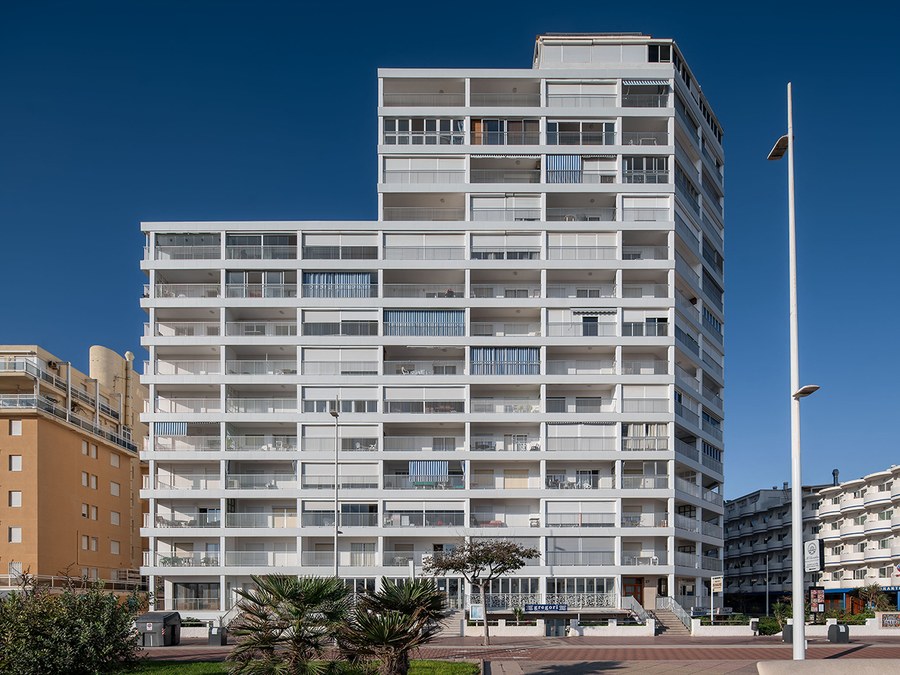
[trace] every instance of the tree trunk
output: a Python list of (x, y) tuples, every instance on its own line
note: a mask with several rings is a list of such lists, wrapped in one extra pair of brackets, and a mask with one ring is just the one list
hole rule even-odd
[(487, 614), (487, 610), (485, 600), (484, 586), (482, 584), (478, 586), (480, 603), (482, 607), (483, 615), (483, 646), (487, 646), (490, 645), (490, 638)]

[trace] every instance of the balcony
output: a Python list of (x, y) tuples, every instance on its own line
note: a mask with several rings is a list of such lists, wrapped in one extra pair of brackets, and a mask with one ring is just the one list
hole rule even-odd
[[(225, 327), (225, 335), (237, 337), (288, 337), (297, 335), (297, 323), (293, 321), (236, 321), (234, 322), (226, 322)], [(216, 330), (215, 335), (218, 335), (218, 326), (216, 323)]]
[[(220, 436), (171, 436), (157, 435), (154, 439), (154, 452), (203, 452), (220, 451), (222, 447)], [(145, 443), (145, 450), (149, 449)]]
[(148, 551), (144, 551), (144, 565), (154, 567), (217, 567), (221, 565), (222, 559), (220, 552), (158, 552), (154, 555)]
[(219, 475), (210, 473), (200, 473), (194, 474), (189, 473), (185, 474), (169, 474), (157, 476), (154, 482), (152, 476), (143, 476), (143, 489), (203, 491), (221, 489), (221, 483)]
[(641, 322), (624, 322), (622, 325), (622, 337), (666, 337), (669, 335), (668, 324), (663, 322), (655, 322), (651, 323)]
[(296, 552), (288, 551), (227, 551), (225, 554), (225, 566), (234, 567), (283, 567), (296, 566), (299, 562), (299, 557)]
[(623, 245), (622, 250), (622, 259), (626, 261), (647, 260), (659, 261), (668, 259), (668, 246), (645, 246)]
[(245, 246), (226, 246), (226, 258), (230, 260), (245, 259), (280, 260), (292, 260), (297, 258), (297, 247), (294, 245), (249, 245)]
[(650, 208), (627, 207), (623, 209), (622, 220), (628, 222), (662, 222), (671, 220), (670, 210), (664, 207)]
[(563, 551), (548, 551), (545, 556), (546, 564), (550, 566), (610, 566), (614, 564), (615, 555), (613, 551), (579, 551), (575, 552)]
[(581, 222), (585, 221), (608, 222), (616, 221), (616, 212), (615, 207), (592, 207), (572, 206), (570, 207), (548, 207), (546, 210), (546, 221), (551, 222)]
[(257, 376), (278, 375), (296, 375), (297, 371), (297, 364), (296, 360), (228, 360), (226, 363), (226, 375), (253, 375)]
[(388, 490), (448, 490), (465, 489), (465, 475), (451, 475), (431, 476), (419, 475), (411, 476), (407, 474), (385, 474), (383, 478), (383, 489)]
[(144, 513), (143, 523), (143, 527), (148, 528), (191, 528), (195, 527), (200, 528), (217, 528), (222, 526), (221, 514), (217, 510), (211, 513), (207, 512), (194, 512), (169, 513), (162, 515), (157, 515), (154, 519), (150, 513)]
[(549, 437), (547, 440), (547, 450), (553, 452), (615, 452), (617, 438), (611, 437)]
[(250, 284), (230, 284), (226, 285), (226, 298), (297, 298), (297, 284)]
[(669, 516), (665, 513), (623, 513), (621, 517), (621, 527), (626, 528), (644, 528), (665, 527), (669, 527)]
[(470, 412), (473, 414), (529, 414), (541, 412), (541, 402), (539, 399), (517, 398), (503, 398), (487, 397), (485, 398), (472, 398), (470, 402)]
[(226, 401), (226, 412), (230, 413), (247, 414), (260, 414), (273, 413), (298, 412), (297, 400), (293, 398), (231, 398)]
[(549, 107), (572, 108), (611, 108), (616, 106), (617, 98), (615, 94), (587, 94), (574, 93), (570, 94), (548, 94), (546, 104)]
[(680, 454), (696, 462), (699, 461), (699, 452), (696, 445), (696, 441), (689, 443), (677, 438), (675, 440), (675, 449), (676, 453)]
[(255, 473), (253, 474), (228, 474), (226, 478), (226, 488), (238, 490), (283, 489), (295, 489), (299, 486), (296, 475), (292, 473)]
[(438, 185), (461, 184), (465, 182), (465, 170), (385, 170), (383, 176), (383, 184), (390, 185)]
[(449, 452), (465, 450), (465, 438), (461, 436), (440, 436), (384, 436), (384, 451), (389, 452)]
[(668, 361), (657, 359), (629, 359), (623, 360), (622, 367), (622, 375), (665, 375), (669, 373), (669, 366)]
[(478, 92), (472, 91), (470, 94), (470, 106), (475, 107), (537, 107), (541, 105), (541, 97), (539, 93), (516, 92)]
[[(536, 145), (541, 143), (539, 132), (525, 131), (499, 131), (490, 130), (486, 131), (473, 131), (471, 134), (471, 145)], [(537, 122), (528, 120), (527, 122), (537, 125)]]
[(379, 322), (374, 320), (366, 321), (361, 320), (357, 321), (317, 322), (304, 322), (302, 325), (302, 331), (304, 336), (339, 336), (346, 337), (369, 336), (374, 336), (378, 335)]
[(400, 528), (407, 527), (460, 527), (465, 525), (464, 511), (458, 511), (385, 511), (383, 526)]
[(546, 477), (545, 486), (548, 489), (565, 490), (580, 489), (613, 489), (615, 486), (615, 476), (602, 476), (585, 471), (578, 471), (574, 476), (562, 473), (558, 474), (552, 474), (548, 473)]
[(465, 247), (459, 246), (448, 246), (440, 247), (432, 246), (428, 247), (398, 246), (387, 246), (384, 250), (384, 260), (462, 260), (466, 258), (466, 251)]
[(669, 94), (630, 94), (623, 94), (622, 101), (622, 107), (643, 108), (664, 108), (669, 106)]
[(547, 360), (547, 375), (598, 375), (602, 374), (611, 375), (615, 373), (615, 361), (612, 359), (572, 359), (568, 360)]
[(473, 246), (471, 252), (471, 260), (536, 260), (540, 259), (541, 251), (540, 247), (528, 247), (518, 246), (514, 247), (496, 246), (489, 247), (479, 246)]
[(496, 284), (472, 284), (470, 290), (470, 298), (493, 299), (512, 299), (539, 298), (541, 295), (541, 288), (539, 284), (519, 284), (500, 283)]
[(547, 250), (549, 260), (615, 260), (617, 256), (617, 250), (615, 246), (554, 246), (550, 245)]
[(632, 554), (623, 552), (621, 559), (621, 565), (626, 566), (654, 566), (667, 564), (668, 556), (666, 551), (658, 551), (652, 555), (638, 554)]
[(669, 293), (667, 284), (655, 284), (650, 283), (646, 284), (623, 284), (622, 289), (622, 298), (627, 299), (652, 298), (668, 298)]
[(609, 170), (598, 170), (594, 171), (590, 170), (567, 169), (551, 170), (547, 170), (546, 179), (547, 184), (614, 184), (616, 181), (616, 172)]
[(274, 451), (287, 452), (294, 452), (298, 450), (297, 440), (297, 436), (281, 435), (276, 436), (270, 435), (229, 435), (226, 439), (226, 450), (231, 451), (253, 451), (270, 452)]
[[(340, 515), (340, 527), (377, 527), (378, 523), (378, 513), (342, 513)], [(301, 524), (305, 527), (334, 527), (334, 511), (306, 511), (301, 514)]]
[(398, 92), (383, 92), (383, 106), (388, 107), (459, 107), (465, 105), (465, 92), (436, 92), (420, 93)]
[[(173, 260), (202, 260), (219, 259), (221, 255), (221, 246), (217, 244), (215, 245), (172, 245), (174, 246), (162, 245), (156, 246), (154, 250), (154, 255), (152, 259), (160, 261)], [(147, 255), (147, 249), (145, 249), (145, 259), (150, 259)]]
[(622, 139), (622, 145), (657, 146), (663, 146), (668, 145), (668, 134), (664, 131), (625, 131), (621, 133)]
[(547, 289), (547, 298), (614, 298), (616, 294), (616, 286), (612, 283), (580, 283), (578, 284), (548, 284)]
[(384, 298), (465, 298), (465, 284), (454, 284), (384, 284)]
[[(379, 486), (377, 476), (369, 475), (340, 475), (339, 480), (340, 490), (367, 489), (377, 489)], [(304, 489), (334, 490), (334, 477), (326, 475), (306, 475), (301, 477), (301, 487)]]
[(248, 513), (236, 512), (236, 513), (225, 513), (225, 524), (227, 528), (279, 529), (292, 528), (297, 528), (299, 524), (296, 512), (272, 513)]
[(480, 322), (472, 321), (470, 331), (472, 336), (485, 337), (537, 337), (541, 336), (541, 324), (537, 322)]
[(212, 322), (197, 322), (166, 321), (162, 322), (156, 322), (155, 327), (150, 324), (144, 324), (144, 337), (210, 337), (219, 336), (220, 329), (220, 325), (218, 321)]
[(546, 527), (614, 527), (616, 523), (616, 517), (614, 513), (548, 513), (546, 516)]
[(626, 184), (669, 184), (670, 172), (663, 170), (633, 170), (625, 169), (622, 174), (622, 182)]
[(674, 524), (676, 528), (689, 532), (699, 534), (701, 530), (700, 522), (696, 518), (690, 517), (680, 514), (675, 514), (674, 519)]
[(653, 437), (647, 436), (645, 437), (623, 437), (621, 446), (623, 451), (646, 451), (650, 452), (659, 451), (669, 451), (669, 441), (668, 437)]
[(360, 246), (303, 246), (302, 251), (304, 260), (373, 260), (378, 258), (378, 246)]
[(373, 298), (378, 297), (378, 284), (352, 283), (310, 283), (302, 285), (303, 298), (326, 298), (339, 299), (362, 298)]
[(384, 410), (385, 414), (449, 414), (464, 413), (465, 401), (397, 400), (384, 401)]
[(306, 361), (301, 364), (302, 374), (310, 376), (366, 376), (378, 374), (378, 362), (342, 361)]
[(480, 169), (472, 168), (470, 171), (470, 182), (474, 184), (492, 184), (522, 183), (531, 184), (541, 182), (541, 173), (540, 169), (522, 169), (506, 168)]
[(384, 361), (384, 375), (440, 376), (466, 375), (465, 361), (437, 361), (433, 360), (423, 361), (408, 361)]
[(172, 398), (170, 399), (157, 399), (154, 409), (157, 413), (181, 414), (194, 413), (217, 413), (222, 411), (220, 398)]
[(626, 474), (621, 477), (621, 489), (665, 489), (669, 487), (669, 481), (668, 476), (662, 475), (630, 475)]
[(587, 322), (580, 321), (576, 322), (551, 322), (547, 325), (549, 337), (572, 337), (576, 338), (585, 337), (615, 337), (617, 333), (617, 327), (615, 323), (611, 322)]
[(540, 207), (532, 208), (474, 208), (473, 206), (470, 221), (503, 222), (528, 221), (537, 221), (541, 220), (542, 215)]
[(470, 442), (470, 450), (474, 452), (536, 452), (541, 450), (540, 437), (533, 437), (522, 434), (512, 434), (503, 436), (481, 435), (472, 435)]
[[(220, 288), (219, 284), (182, 283), (177, 284), (160, 283), (155, 285), (155, 298), (216, 298), (220, 297)], [(145, 298), (147, 292), (145, 289)]]
[(622, 413), (629, 413), (649, 414), (654, 413), (667, 413), (669, 410), (669, 399), (660, 399), (642, 398), (638, 399), (624, 398), (622, 401)]
[(165, 376), (174, 375), (199, 375), (218, 374), (220, 371), (220, 365), (219, 361), (196, 360), (172, 360), (164, 361), (160, 360), (155, 363), (149, 361), (145, 361), (144, 374), (149, 374)]

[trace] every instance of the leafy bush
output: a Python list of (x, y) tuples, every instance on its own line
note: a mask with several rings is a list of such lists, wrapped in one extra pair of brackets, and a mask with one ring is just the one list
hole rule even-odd
[(778, 621), (775, 617), (760, 617), (758, 631), (759, 635), (774, 635), (781, 632), (782, 628)]
[(134, 593), (123, 600), (104, 590), (101, 583), (85, 583), (80, 589), (73, 583), (61, 593), (52, 593), (41, 587), (14, 592), (0, 600), (0, 672), (14, 672), (20, 675), (91, 675), (109, 672), (135, 663), (138, 653), (138, 635), (132, 624), (145, 599)]

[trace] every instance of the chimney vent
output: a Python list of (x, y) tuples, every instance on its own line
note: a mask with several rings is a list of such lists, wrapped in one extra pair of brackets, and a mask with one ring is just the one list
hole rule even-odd
[(836, 467), (832, 472), (833, 480), (833, 486), (835, 486), (839, 485), (839, 471)]

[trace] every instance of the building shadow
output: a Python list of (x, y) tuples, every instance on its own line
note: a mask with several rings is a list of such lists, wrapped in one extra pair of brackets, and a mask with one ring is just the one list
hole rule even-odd
[(529, 675), (591, 675), (616, 671), (625, 667), (623, 663), (619, 661), (589, 661), (585, 662), (558, 664), (549, 664), (535, 668), (529, 668)]

